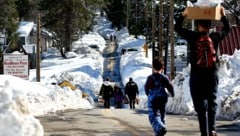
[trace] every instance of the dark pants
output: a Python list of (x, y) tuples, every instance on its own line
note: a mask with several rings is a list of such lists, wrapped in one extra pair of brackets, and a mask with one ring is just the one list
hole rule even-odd
[(110, 108), (110, 98), (104, 98), (104, 108)]
[(131, 109), (135, 109), (135, 103), (136, 95), (128, 95), (129, 101), (130, 110)]
[(155, 135), (158, 135), (160, 131), (161, 128), (165, 128), (165, 114), (166, 114), (165, 110), (168, 99), (168, 97), (161, 96), (157, 96), (157, 97), (149, 95), (148, 98), (148, 111), (150, 124), (151, 124), (154, 131)]
[(194, 106), (195, 110), (197, 113), (199, 124), (201, 135), (202, 136), (208, 136), (208, 133), (215, 130), (215, 122), (217, 106), (216, 99), (217, 90), (218, 82), (218, 77), (217, 75), (212, 73), (204, 74), (191, 73), (190, 78), (190, 90)]
[(122, 101), (116, 101), (116, 108), (122, 108)]
[(129, 99), (129, 103), (130, 109), (135, 109), (135, 99)]

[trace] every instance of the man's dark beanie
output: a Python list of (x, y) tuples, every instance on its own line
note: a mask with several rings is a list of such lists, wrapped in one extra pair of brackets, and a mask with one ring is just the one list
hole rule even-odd
[(211, 20), (197, 20), (197, 25), (199, 25), (205, 28), (211, 28), (212, 22), (211, 24)]

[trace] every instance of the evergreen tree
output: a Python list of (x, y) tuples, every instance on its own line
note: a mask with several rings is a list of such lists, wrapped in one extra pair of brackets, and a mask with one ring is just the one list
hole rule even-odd
[(19, 20), (25, 20), (25, 19), (30, 17), (34, 9), (34, 7), (36, 4), (35, 5), (34, 0), (16, 0), (15, 5), (16, 3), (16, 8), (18, 12), (19, 18)]
[(105, 0), (105, 2), (106, 6), (105, 6), (104, 10), (107, 14), (108, 19), (112, 22), (112, 27), (117, 27), (118, 29), (124, 26), (126, 26), (126, 20), (128, 20), (128, 25), (129, 33), (132, 34), (136, 35), (143, 34), (143, 31), (146, 24), (144, 23), (146, 23), (144, 19), (144, 12), (145, 0)]
[[(18, 27), (18, 16), (15, 4), (15, 0), (1, 0), (0, 3), (0, 10), (1, 8), (0, 17), (0, 33), (1, 33), (6, 37), (7, 45), (8, 43), (9, 47), (16, 47), (16, 42), (18, 38), (18, 36), (16, 32)], [(1, 50), (0, 52), (0, 73), (3, 73), (3, 65), (2, 63), (3, 59), (3, 55)]]
[[(100, 2), (99, 0), (45, 0), (40, 0), (39, 5), (39, 9), (42, 13), (42, 18), (43, 26), (53, 32), (55, 40), (55, 44), (61, 51), (63, 58), (65, 53), (66, 52), (71, 50), (71, 44), (73, 40), (73, 36), (77, 34), (81, 31), (87, 31), (89, 30), (94, 18), (94, 10)], [(62, 49), (64, 48), (65, 50)]]
[[(144, 8), (145, 8), (144, 5), (145, 5), (144, 2), (146, 1), (140, 0), (131, 0), (129, 7), (130, 7), (129, 11), (128, 15), (129, 13), (129, 19), (128, 17), (129, 25), (129, 31), (131, 34), (138, 35), (143, 34), (144, 26), (145, 28), (145, 22), (146, 24), (145, 20), (144, 15), (145, 17)], [(151, 5), (146, 5), (149, 6)]]
[(126, 14), (125, 9), (125, 5), (124, 1), (120, 0), (105, 0), (106, 8), (105, 6), (104, 10), (107, 14), (108, 19), (112, 22), (112, 27), (122, 28), (120, 27), (125, 26)]
[(4, 1), (0, 1), (0, 10), (1, 8), (0, 17), (0, 32), (5, 32), (5, 35), (7, 39), (7, 43), (8, 41), (10, 44), (10, 46), (14, 46), (16, 44), (17, 38), (18, 36), (16, 32), (18, 27), (18, 14), (16, 9), (15, 0), (2, 0)]
[(238, 0), (225, 0), (222, 5), (228, 10), (229, 10), (232, 15), (234, 16), (235, 20), (237, 26), (240, 26), (240, 1)]

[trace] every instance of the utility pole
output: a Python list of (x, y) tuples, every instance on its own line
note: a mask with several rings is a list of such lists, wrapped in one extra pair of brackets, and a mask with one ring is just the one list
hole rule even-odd
[[(167, 74), (167, 70), (168, 58), (168, 45), (165, 45), (165, 43), (163, 43), (163, 19), (164, 15), (163, 17), (163, 1), (165, 0), (159, 0), (159, 58), (164, 61), (164, 74)], [(163, 56), (163, 46), (165, 46), (165, 55), (163, 59)], [(168, 29), (166, 32), (168, 33)]]
[(163, 23), (162, 19), (163, 15), (163, 0), (159, 0), (159, 58), (162, 59), (163, 57), (162, 53), (163, 51)]
[(169, 18), (170, 36), (171, 52), (171, 79), (174, 79), (176, 70), (174, 62), (174, 55), (175, 57), (174, 52), (174, 26), (173, 28), (174, 24), (173, 22), (174, 20), (174, 2), (171, 0), (170, 1), (170, 7)]
[(149, 28), (148, 13), (148, 0), (145, 0), (145, 24), (146, 22), (145, 29), (146, 29), (145, 32), (146, 30), (145, 35), (145, 49), (146, 53), (145, 56), (147, 59), (148, 55), (148, 41), (147, 43), (148, 39), (149, 29), (147, 28)]
[(155, 51), (156, 53), (155, 48), (155, 10), (156, 4), (155, 0), (152, 0), (152, 60), (156, 59), (155, 58)]
[(37, 82), (40, 82), (40, 31), (41, 33), (40, 26), (40, 12), (37, 17), (37, 47), (36, 62), (36, 78)]
[(129, 26), (129, 19), (128, 21), (129, 17), (129, 3), (130, 5), (129, 0), (127, 0), (126, 7), (126, 13), (127, 11), (126, 20), (126, 28), (130, 27)]
[(135, 0), (135, 25), (139, 24), (138, 23), (138, 14), (137, 11), (138, 13), (137, 7), (138, 9), (138, 0)]

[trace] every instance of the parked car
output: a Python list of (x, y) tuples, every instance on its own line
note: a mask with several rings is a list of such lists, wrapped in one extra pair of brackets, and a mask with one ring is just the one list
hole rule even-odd
[(187, 41), (183, 39), (178, 39), (175, 44), (175, 50), (176, 56), (180, 56), (185, 57), (187, 56)]
[(97, 51), (99, 51), (99, 46), (95, 44), (91, 44), (90, 46), (89, 44), (89, 47), (96, 50)]
[(183, 39), (178, 39), (175, 44), (175, 46), (187, 46), (187, 41)]

